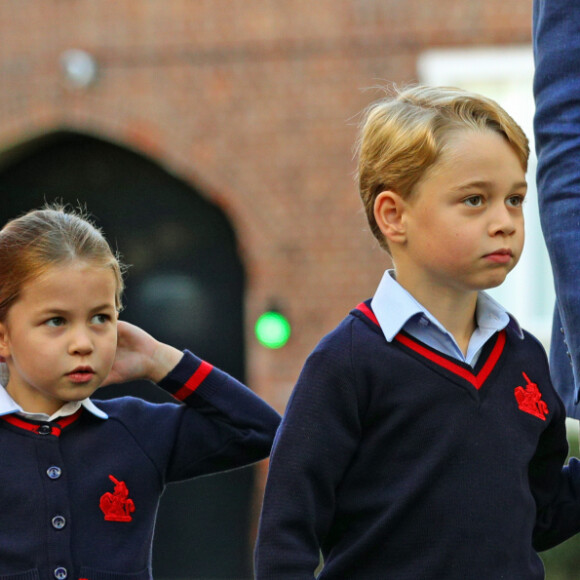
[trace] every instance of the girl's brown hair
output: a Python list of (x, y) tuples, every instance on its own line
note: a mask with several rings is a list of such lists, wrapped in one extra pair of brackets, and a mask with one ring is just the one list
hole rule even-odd
[(22, 216), (8, 222), (0, 232), (0, 322), (4, 321), (10, 307), (18, 298), (24, 285), (47, 271), (50, 267), (77, 260), (83, 260), (91, 263), (98, 267), (109, 268), (113, 271), (116, 281), (116, 309), (121, 310), (121, 299), (124, 286), (123, 277), (124, 268), (118, 256), (114, 254), (103, 234), (83, 212), (70, 210), (60, 205), (48, 205), (41, 209), (31, 211)]

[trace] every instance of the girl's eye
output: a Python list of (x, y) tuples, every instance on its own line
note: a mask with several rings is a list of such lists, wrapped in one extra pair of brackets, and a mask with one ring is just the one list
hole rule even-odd
[(473, 195), (463, 200), (463, 202), (466, 206), (471, 207), (478, 207), (482, 205), (483, 201), (483, 199), (481, 195)]
[(50, 327), (58, 327), (63, 326), (65, 322), (64, 318), (60, 317), (53, 317), (45, 322), (46, 325)]
[(509, 197), (507, 201), (507, 204), (511, 207), (521, 207), (524, 201), (524, 197), (521, 195), (514, 195), (510, 197)]
[(108, 322), (111, 318), (109, 315), (105, 314), (97, 314), (92, 317), (91, 322), (94, 324), (104, 324)]

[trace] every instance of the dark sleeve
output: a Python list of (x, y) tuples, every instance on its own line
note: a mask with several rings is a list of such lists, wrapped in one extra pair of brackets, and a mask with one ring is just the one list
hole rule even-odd
[(307, 360), (295, 387), (276, 438), (270, 464), (255, 554), (256, 580), (296, 580), (313, 579), (319, 560), (320, 548), (331, 526), (335, 505), (335, 492), (358, 444), (361, 428), (359, 417), (356, 385), (353, 378), (350, 348), (341, 341), (324, 340)]
[(175, 369), (158, 384), (184, 405), (165, 405), (165, 413), (158, 412), (158, 420), (174, 433), (172, 447), (165, 475), (166, 481), (176, 481), (200, 475), (237, 468), (268, 457), (280, 419), (278, 413), (249, 389), (231, 376), (186, 351)]
[(564, 466), (568, 450), (565, 421), (565, 408), (559, 399), (554, 399), (558, 404), (553, 413), (549, 424), (542, 434), (535, 454), (530, 463), (529, 472), (531, 489), (536, 501), (537, 513), (533, 540), (534, 548), (539, 551), (548, 549), (564, 541), (580, 531), (580, 462), (572, 457), (568, 466)]
[[(541, 223), (554, 274), (557, 302), (557, 321), (554, 331), (551, 357), (556, 387), (564, 400), (569, 415), (580, 417), (580, 406), (574, 405), (580, 377), (580, 258), (580, 3), (567, 0), (534, 0), (533, 41), (535, 64), (534, 91), (536, 110), (534, 122), (535, 141), (538, 158), (537, 180)], [(566, 350), (570, 352), (573, 367), (574, 385)], [(560, 343), (566, 337), (567, 347)], [(560, 333), (560, 324), (565, 334)]]

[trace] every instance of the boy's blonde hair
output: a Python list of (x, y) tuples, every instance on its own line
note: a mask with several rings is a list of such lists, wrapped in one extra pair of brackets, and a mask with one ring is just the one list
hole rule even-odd
[(0, 232), (0, 322), (4, 321), (10, 307), (19, 298), (23, 285), (45, 273), (50, 267), (68, 263), (75, 260), (83, 260), (102, 268), (110, 268), (116, 279), (116, 308), (121, 310), (121, 299), (124, 286), (123, 277), (124, 268), (119, 259), (113, 252), (102, 233), (83, 212), (76, 212), (55, 204), (28, 213), (7, 223)]
[(483, 96), (453, 87), (437, 87), (416, 86), (401, 90), (395, 89), (395, 94), (370, 105), (365, 111), (358, 143), (358, 174), (359, 190), (371, 230), (383, 248), (388, 249), (386, 241), (375, 220), (374, 207), (376, 197), (383, 191), (389, 190), (397, 193), (405, 199), (410, 199), (416, 185), (428, 169), (438, 160), (445, 145), (447, 135), (452, 131), (468, 129), (480, 130), (489, 129), (502, 135), (515, 152), (525, 172), (527, 168), (529, 153), (528, 139), (517, 123), (496, 102)]

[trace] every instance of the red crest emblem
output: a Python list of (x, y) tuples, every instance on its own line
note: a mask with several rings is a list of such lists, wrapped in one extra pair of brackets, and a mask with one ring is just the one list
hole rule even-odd
[(119, 481), (114, 476), (109, 475), (110, 480), (114, 483), (114, 489), (113, 493), (107, 492), (101, 496), (99, 505), (104, 514), (104, 519), (108, 521), (129, 522), (133, 519), (130, 514), (135, 511), (135, 506), (133, 500), (129, 498), (129, 491), (124, 481)]
[(541, 399), (542, 395), (536, 383), (533, 383), (525, 373), (522, 373), (526, 381), (525, 387), (519, 386), (513, 391), (520, 410), (535, 416), (544, 421), (546, 420), (546, 416), (549, 412), (546, 403)]

